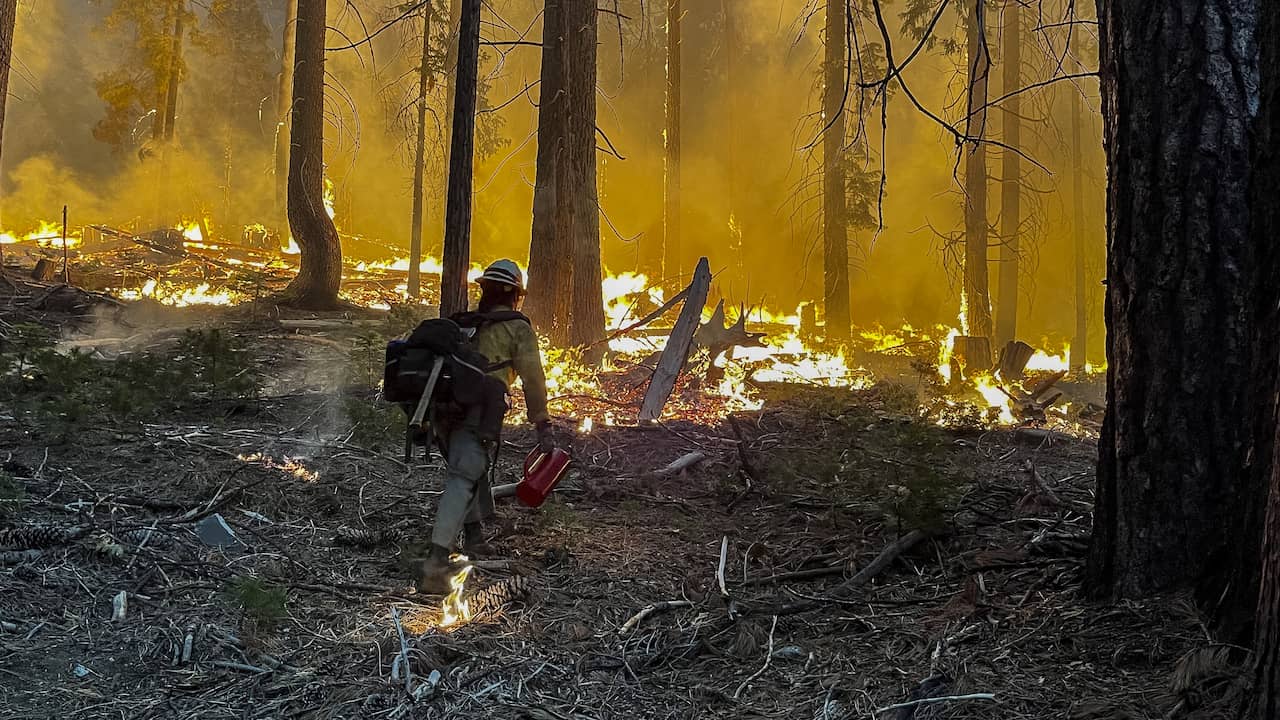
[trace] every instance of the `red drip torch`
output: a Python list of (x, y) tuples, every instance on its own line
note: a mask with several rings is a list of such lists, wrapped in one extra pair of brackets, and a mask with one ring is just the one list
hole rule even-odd
[(564, 449), (556, 448), (549, 453), (535, 447), (525, 460), (523, 477), (516, 487), (517, 498), (526, 506), (535, 508), (541, 506), (563, 476), (571, 460), (570, 456)]

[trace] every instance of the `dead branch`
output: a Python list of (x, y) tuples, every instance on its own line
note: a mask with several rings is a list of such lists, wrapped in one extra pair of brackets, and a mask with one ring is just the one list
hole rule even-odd
[(996, 697), (991, 693), (973, 693), (971, 694), (917, 699), (880, 708), (875, 710), (874, 714), (879, 715), (897, 709), (916, 707), (922, 705), (953, 701), (980, 700), (984, 700), (995, 701)]
[(752, 614), (765, 614), (784, 615), (800, 613), (815, 609), (830, 601), (846, 598), (856, 590), (868, 584), (877, 577), (902, 555), (929, 537), (929, 533), (922, 530), (913, 530), (888, 545), (870, 563), (851, 578), (824, 595), (817, 598), (777, 605), (752, 610)]
[(624, 623), (617, 632), (621, 635), (626, 635), (653, 614), (683, 608), (691, 607), (693, 602), (685, 600), (671, 600), (651, 604), (643, 608)]
[(653, 472), (651, 477), (658, 478), (665, 478), (677, 475), (699, 463), (706, 459), (705, 453), (694, 451), (680, 457), (665, 467)]

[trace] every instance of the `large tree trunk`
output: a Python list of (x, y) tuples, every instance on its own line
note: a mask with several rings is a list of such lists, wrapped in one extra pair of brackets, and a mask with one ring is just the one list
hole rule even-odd
[(567, 112), (568, 98), (564, 74), (566, 43), (564, 3), (573, 0), (546, 0), (544, 6), (536, 168), (528, 285), (529, 289), (525, 310), (534, 323), (558, 345), (567, 344), (569, 336), (565, 323), (572, 296), (572, 267), (564, 260), (573, 256), (574, 249), (571, 237), (556, 231), (559, 180), (557, 173), (564, 170), (567, 136)]
[(987, 150), (981, 139), (986, 133), (987, 112), (984, 107), (987, 102), (990, 59), (985, 42), (985, 0), (973, 0), (968, 7), (969, 16), (966, 28), (968, 76), (966, 134), (975, 140), (962, 146), (962, 152), (966, 152), (964, 179), (965, 220), (962, 313), (965, 336), (990, 338), (992, 334), (988, 273)]
[(666, 49), (667, 53), (666, 74), (664, 151), (663, 269), (665, 280), (679, 280), (682, 274), (681, 170), (682, 44), (681, 35), (682, 13), (682, 0), (667, 0), (666, 31)]
[(1254, 688), (1254, 720), (1269, 720), (1280, 717), (1280, 458), (1275, 453), (1280, 447), (1280, 428), (1277, 424), (1277, 373), (1280, 369), (1280, 286), (1274, 281), (1280, 265), (1280, 252), (1275, 239), (1280, 236), (1280, 132), (1280, 5), (1265, 2), (1261, 7), (1258, 32), (1261, 93), (1259, 118), (1256, 124), (1251, 235), (1258, 250), (1258, 316), (1256, 395), (1260, 400), (1257, 416), (1258, 444), (1254, 453), (1272, 460), (1268, 472), (1269, 497), (1266, 508), (1261, 563), (1261, 584), (1256, 611), (1254, 650), (1257, 666)]
[[(1069, 365), (1072, 371), (1083, 371), (1088, 361), (1088, 323), (1085, 244), (1085, 213), (1084, 209), (1082, 156), (1085, 150), (1082, 143), (1083, 108), (1079, 90), (1069, 86), (1070, 105), (1072, 208), (1072, 237), (1073, 241), (1075, 330), (1070, 349)], [(1078, 62), (1075, 70), (1080, 71)]]
[(543, 49), (533, 230), (530, 249), (530, 292), (526, 310), (557, 345), (587, 346), (604, 336), (604, 319), (602, 298), (596, 151), (595, 99), (597, 22), (595, 4), (589, 0), (546, 0), (544, 12)]
[(164, 88), (157, 112), (158, 116), (153, 137), (159, 144), (158, 178), (156, 182), (156, 210), (155, 223), (157, 227), (168, 227), (174, 220), (174, 193), (169, 180), (173, 141), (175, 133), (177, 99), (182, 69), (182, 44), (185, 22), (186, 0), (175, 0), (166, 7), (166, 21), (172, 25), (167, 52)]
[[(1009, 148), (1021, 148), (1021, 96), (1014, 94), (1004, 101), (1002, 114), (1003, 140), (1008, 147), (1003, 150), (1001, 188), (1002, 195), (998, 309), (995, 335), (996, 347), (1003, 347), (1009, 342), (1017, 339), (1017, 319), (1020, 270), (1021, 194), (1021, 157)], [(1011, 0), (1005, 3), (1003, 39), (1003, 87), (1006, 94), (1013, 93), (1021, 88), (1021, 0)]]
[(1249, 237), (1250, 113), (1256, 101), (1255, 6), (1249, 2), (1115, 0), (1100, 4), (1101, 76), (1108, 164), (1107, 407), (1100, 443), (1093, 541), (1088, 566), (1087, 583), (1096, 594), (1132, 598), (1191, 588), (1205, 609), (1219, 617), (1234, 617), (1256, 597), (1250, 578), (1235, 571), (1257, 564), (1260, 529), (1246, 509), (1260, 507), (1264, 490), (1253, 445), (1257, 390), (1253, 382), (1255, 253)]
[[(0, 0), (0, 151), (3, 147), (3, 133), (13, 50), (17, 0)], [(3, 244), (0, 244), (0, 275), (4, 275), (4, 263)]]
[(565, 224), (571, 228), (572, 245), (572, 308), (566, 320), (569, 327), (569, 341), (572, 346), (603, 348), (594, 344), (604, 338), (605, 324), (602, 294), (602, 277), (596, 147), (596, 96), (598, 17), (596, 0), (569, 0), (565, 17), (566, 61), (566, 89), (568, 93), (568, 130), (567, 161), (571, 171), (570, 185), (560, 188), (559, 197), (570, 200), (557, 208), (558, 213), (569, 215)]
[[(155, 84), (156, 93), (155, 102), (155, 108), (151, 128), (151, 137), (153, 141), (162, 141), (165, 136), (165, 123), (167, 115), (168, 90), (172, 68), (173, 35), (169, 34), (169, 46), (165, 49), (165, 54), (154, 67), (159, 75)], [(180, 0), (168, 0), (164, 7), (164, 15), (161, 25), (165, 33), (174, 24)]]
[(293, 76), (296, 53), (296, 25), (299, 0), (288, 0), (286, 10), (286, 20), (283, 30), (283, 37), (277, 106), (276, 110), (277, 120), (274, 157), (277, 219), (283, 226), (287, 220), (289, 157), (290, 138), (289, 133), (290, 115), (293, 99)]
[(844, 144), (848, 62), (846, 36), (847, 10), (846, 0), (827, 0), (826, 15), (823, 107), (822, 121), (825, 125), (823, 144), (823, 232), (825, 336), (829, 341), (843, 342), (849, 340), (851, 329), (850, 294), (848, 263), (847, 192)]
[(458, 62), (455, 74), (455, 97), (453, 117), (441, 286), (440, 315), (447, 316), (468, 309), (467, 274), (470, 256), (470, 235), (473, 183), (473, 172), (480, 32), (481, 0), (464, 0), (460, 21)]
[(324, 206), (324, 90), (325, 78), (326, 0), (299, 0), (296, 24), (296, 59), (294, 70), (288, 200), (288, 213), (291, 232), (301, 252), (299, 272), (283, 292), (284, 301), (297, 306), (318, 309), (337, 307), (342, 267), (342, 251), (336, 229)]
[(186, 4), (184, 0), (179, 0), (176, 6), (177, 10), (174, 20), (174, 28), (171, 43), (170, 66), (168, 78), (165, 108), (164, 131), (164, 139), (170, 142), (174, 139), (175, 133), (177, 101), (182, 72), (182, 47), (186, 15)]
[(726, 169), (726, 199), (730, 241), (729, 248), (734, 259), (736, 275), (735, 280), (744, 283), (747, 279), (745, 263), (743, 219), (736, 214), (738, 189), (737, 143), (739, 116), (739, 89), (736, 85), (738, 51), (737, 14), (743, 12), (741, 5), (730, 0), (721, 0), (721, 11), (724, 17), (723, 46), (725, 79), (723, 84), (725, 125), (724, 142), (724, 153)]
[[(460, 25), (462, 8), (461, 4), (462, 0), (450, 0), (449, 7), (449, 40), (446, 50), (444, 66), (446, 75), (453, 75), (457, 69), (460, 38)], [(452, 145), (453, 120), (452, 115), (455, 104), (456, 85), (450, 82), (446, 87), (446, 94), (444, 132), (444, 149), (446, 166), (448, 166)]]
[(429, 63), (431, 18), (432, 6), (428, 3), (423, 6), (422, 50), (420, 58), (415, 157), (412, 202), (410, 246), (410, 259), (407, 282), (407, 293), (410, 298), (417, 298), (420, 293), (420, 266), (422, 253), (426, 143), (427, 97), (430, 86), (431, 75)]

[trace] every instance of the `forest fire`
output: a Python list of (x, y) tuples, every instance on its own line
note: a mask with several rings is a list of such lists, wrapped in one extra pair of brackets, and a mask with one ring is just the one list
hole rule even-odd
[[(964, 395), (982, 406), (989, 421), (1010, 426), (1022, 423), (1008, 388), (993, 373), (981, 371), (953, 377), (957, 366), (951, 354), (961, 331), (941, 324), (922, 329), (906, 324), (896, 328), (873, 327), (855, 331), (852, 344), (831, 347), (814, 330), (804, 328), (804, 305), (789, 313), (767, 308), (743, 309), (745, 328), (762, 336), (760, 342), (726, 348), (721, 354), (695, 353), (690, 358), (689, 375), (681, 381), (663, 416), (711, 422), (729, 412), (759, 409), (763, 404), (760, 388), (770, 384), (798, 384), (859, 389), (870, 388), (887, 376), (868, 368), (894, 357), (937, 360), (923, 364), (936, 370), (938, 392), (945, 397), (935, 421), (947, 425), (954, 398)], [(598, 367), (585, 366), (578, 353), (544, 345), (549, 390), (561, 411), (577, 418), (579, 432), (590, 433), (597, 421), (606, 426), (616, 424), (618, 412), (593, 408), (605, 399), (638, 405), (642, 382), (668, 341), (662, 328), (622, 332), (649, 308), (663, 306), (669, 294), (643, 273), (629, 271), (605, 276), (600, 288), (609, 338), (604, 363)], [(110, 283), (106, 289), (125, 300), (147, 300), (174, 307), (227, 306), (256, 299), (281, 281), (259, 280), (257, 290), (238, 276), (244, 273), (285, 278), (297, 264), (290, 247), (258, 249), (205, 237), (209, 220), (178, 222), (173, 229), (179, 245), (159, 247), (184, 261), (149, 265), (135, 285)], [(409, 258), (395, 257), (378, 260), (346, 260), (344, 297), (356, 304), (379, 309), (408, 302), (404, 278), (410, 266)], [(83, 267), (108, 265), (115, 250), (109, 243), (84, 243), (84, 228), (69, 229), (73, 275)], [(27, 247), (56, 261), (61, 255), (61, 228), (48, 222), (23, 235), (5, 235), (10, 246)], [(1036, 350), (1027, 361), (1025, 371), (1038, 375), (1068, 371), (1069, 348), (1064, 346), (1058, 354)], [(437, 257), (424, 257), (418, 268), (424, 277), (438, 276), (444, 265)], [(711, 323), (713, 311), (703, 308), (701, 322)], [(470, 280), (477, 278), (482, 270), (474, 265), (467, 274)], [(245, 235), (261, 231), (263, 226), (248, 226)], [(210, 276), (221, 273), (222, 282)]]

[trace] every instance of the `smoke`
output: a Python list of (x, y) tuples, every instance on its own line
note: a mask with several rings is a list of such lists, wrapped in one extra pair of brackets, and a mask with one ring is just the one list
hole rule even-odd
[[(267, 34), (252, 66), (234, 75), (269, 74), (231, 107), (217, 95), (228, 74), (199, 43), (187, 42), (174, 146), (164, 162), (140, 158), (151, 125), (146, 111), (137, 113), (138, 140), (119, 150), (94, 139), (93, 129), (106, 110), (93, 85), (100, 72), (120, 62), (122, 35), (101, 27), (112, 0), (22, 2), (17, 30), (15, 76), (5, 127), (0, 206), (5, 229), (20, 233), (70, 206), (73, 223), (125, 224), (146, 230), (157, 223), (210, 216), (215, 236), (235, 238), (246, 223), (273, 224), (275, 86), (285, 0), (260, 1)], [(728, 0), (687, 4), (683, 25), (683, 265), (707, 254), (717, 274), (714, 292), (732, 302), (787, 311), (821, 296), (819, 147), (808, 149), (821, 131), (822, 0)], [(872, 185), (874, 210), (884, 163), (883, 227), (852, 230), (853, 314), (859, 325), (954, 323), (959, 304), (955, 270), (947, 264), (943, 239), (964, 226), (955, 140), (950, 133), (892, 88), (882, 130), (878, 104), (866, 104), (865, 133), (849, 152)], [(408, 254), (421, 19), (413, 18), (357, 48), (329, 53), (327, 176), (334, 182), (338, 223), (350, 254), (371, 259)], [(665, 2), (620, 0), (601, 3), (598, 112), (601, 148), (599, 169), (604, 263), (611, 273), (635, 269), (662, 242)], [(1020, 333), (1025, 339), (1066, 338), (1074, 325), (1068, 92), (1085, 93), (1085, 204), (1091, 279), (1100, 280), (1104, 238), (1103, 163), (1096, 83), (1059, 83), (1027, 94), (1024, 150), (1050, 172), (1025, 164), (1024, 210), (1029, 216)], [(484, 45), (482, 108), (472, 243), (476, 263), (500, 256), (528, 259), (535, 153), (540, 51), (523, 43)], [(904, 76), (919, 104), (952, 123), (963, 117), (964, 58), (945, 51), (963, 37), (950, 9), (933, 42), (914, 59)], [(444, 210), (448, 75), (438, 71), (429, 90), (426, 251), (439, 253)], [(496, 0), (486, 4), (485, 40), (498, 43), (539, 41), (541, 0)], [(331, 47), (358, 40), (396, 15), (386, 2), (354, 0), (330, 5)], [(1047, 45), (1064, 46), (1060, 30), (1031, 31), (1028, 19), (1025, 78), (1032, 83), (1054, 71)], [(901, 29), (898, 4), (884, 4), (899, 62), (917, 42)], [(999, 151), (990, 151), (992, 227), (999, 228)], [(999, 96), (999, 18), (992, 18), (993, 97)], [(860, 46), (882, 43), (875, 21), (864, 15), (858, 26)], [(443, 69), (446, 28), (435, 22), (431, 66)], [(1044, 0), (1041, 24), (1050, 24), (1065, 11), (1066, 0)], [(191, 3), (199, 27), (208, 28), (208, 6)], [(990, 131), (998, 137), (1002, 113), (992, 108)], [(1095, 328), (1101, 305), (1100, 291), (1092, 297)], [(993, 293), (998, 248), (991, 248)]]

